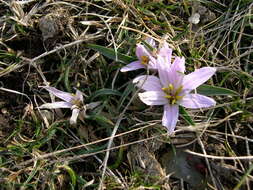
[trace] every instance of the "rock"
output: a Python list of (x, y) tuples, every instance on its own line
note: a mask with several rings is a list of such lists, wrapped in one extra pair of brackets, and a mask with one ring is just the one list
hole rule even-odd
[(39, 20), (39, 27), (42, 33), (42, 36), (44, 41), (50, 38), (53, 38), (59, 34), (60, 29), (60, 25), (59, 18), (51, 14), (49, 14), (43, 17)]

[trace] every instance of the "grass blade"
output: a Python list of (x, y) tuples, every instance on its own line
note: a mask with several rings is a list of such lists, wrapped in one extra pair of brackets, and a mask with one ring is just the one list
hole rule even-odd
[[(114, 60), (117, 61), (125, 63), (129, 63), (135, 61), (137, 58), (129, 56), (126, 55), (118, 52), (116, 53), (114, 49), (110, 48), (107, 48), (103, 46), (92, 44), (87, 44), (86, 47), (94, 50), (99, 52), (103, 55), (109, 58)], [(118, 59), (116, 60), (116, 56)], [(117, 53), (117, 56), (116, 55)]]
[(181, 106), (179, 106), (180, 117), (181, 115), (183, 119), (190, 125), (195, 126), (195, 122), (193, 121), (191, 117), (185, 109)]
[(232, 90), (225, 88), (219, 87), (208, 85), (201, 85), (201, 86), (197, 88), (197, 92), (200, 94), (210, 96), (221, 95), (236, 96), (240, 95), (238, 93)]
[(91, 98), (91, 102), (92, 101), (96, 98), (100, 96), (108, 95), (112, 96), (110, 95), (120, 96), (122, 95), (119, 91), (111, 89), (103, 88), (105, 89), (101, 89), (96, 91), (92, 94), (90, 98)]

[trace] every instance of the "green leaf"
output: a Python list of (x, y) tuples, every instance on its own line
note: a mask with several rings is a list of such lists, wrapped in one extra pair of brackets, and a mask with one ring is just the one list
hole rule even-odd
[(129, 82), (129, 83), (122, 94), (121, 99), (120, 97), (119, 103), (117, 109), (117, 111), (119, 111), (123, 105), (124, 101), (129, 97), (131, 97), (131, 94), (135, 88), (135, 85), (131, 82)]
[(66, 170), (68, 173), (71, 179), (71, 181), (74, 187), (76, 185), (77, 177), (73, 169), (70, 167), (66, 165), (62, 165), (64, 166), (59, 166), (61, 167), (65, 169), (66, 169)]
[(238, 184), (233, 188), (233, 190), (237, 190), (241, 189), (241, 187), (245, 182), (248, 177), (251, 173), (253, 169), (253, 165), (252, 163), (249, 167), (249, 168), (246, 172), (242, 177)]
[(95, 115), (86, 115), (85, 119), (86, 117), (86, 119), (95, 121), (102, 126), (106, 127), (107, 126), (114, 126), (114, 123), (109, 119), (102, 115), (97, 115), (93, 114)]
[(37, 165), (35, 169), (33, 167), (33, 169), (29, 175), (29, 176), (26, 181), (22, 184), (22, 187), (28, 186), (27, 185), (33, 178), (38, 171), (38, 170), (39, 169)]
[(187, 26), (185, 26), (184, 30), (176, 35), (176, 36), (171, 39), (174, 41), (178, 40), (189, 32), (189, 27)]
[(232, 90), (225, 88), (212, 86), (210, 85), (201, 85), (201, 86), (197, 88), (197, 92), (200, 94), (209, 96), (220, 95), (239, 96), (237, 95), (240, 95), (236, 92)]
[(46, 137), (43, 137), (39, 140), (31, 143), (29, 144), (30, 148), (34, 149), (35, 148), (39, 149), (39, 148), (52, 139), (53, 139), (57, 130), (54, 128), (52, 128), (48, 130), (47, 135), (44, 136)]
[(191, 117), (185, 109), (181, 106), (179, 106), (179, 110), (181, 117), (183, 117), (184, 120), (190, 125), (194, 126), (195, 124), (195, 123), (192, 119)]
[(121, 165), (123, 160), (123, 156), (124, 148), (122, 147), (120, 147), (117, 158), (114, 164), (110, 165), (109, 168), (112, 169), (116, 169)]
[(69, 79), (70, 66), (68, 66), (65, 71), (64, 76), (64, 83), (67, 90), (67, 91), (71, 93), (71, 89)]
[(91, 145), (84, 150), (84, 149), (77, 151), (77, 155), (81, 155), (93, 153), (98, 152), (107, 148), (108, 144), (109, 143), (105, 143), (105, 144), (97, 146), (95, 145)]
[(109, 95), (113, 95), (120, 96), (122, 95), (119, 91), (111, 89), (103, 88), (105, 89), (101, 89), (96, 91), (90, 96), (91, 100), (91, 101), (100, 96)]
[[(119, 62), (128, 63), (135, 61), (137, 58), (129, 56), (126, 55), (118, 52), (115, 52), (115, 50), (111, 48), (107, 48), (103, 46), (92, 44), (86, 44), (85, 46), (88, 48), (92, 49), (99, 52), (103, 55), (109, 58)], [(116, 54), (117, 56), (117, 61), (116, 58)]]

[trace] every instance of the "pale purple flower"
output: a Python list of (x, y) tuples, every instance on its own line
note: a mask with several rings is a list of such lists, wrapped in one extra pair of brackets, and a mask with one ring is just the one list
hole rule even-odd
[(157, 70), (156, 61), (157, 54), (163, 57), (170, 62), (171, 61), (172, 49), (167, 46), (169, 45), (165, 42), (163, 43), (161, 48), (157, 50), (157, 48), (155, 42), (152, 38), (148, 38), (146, 41), (147, 45), (148, 44), (154, 49), (153, 52), (152, 52), (143, 45), (141, 44), (137, 44), (136, 51), (136, 55), (138, 59), (137, 61), (132, 62), (129, 64), (123, 67), (122, 67), (120, 71), (123, 72), (131, 71), (143, 68), (145, 68), (149, 70)]
[(216, 72), (216, 68), (210, 67), (204, 67), (196, 70), (188, 75), (184, 75), (185, 67), (185, 58), (176, 57), (174, 61), (171, 65), (165, 62), (161, 56), (158, 56), (157, 63), (159, 78), (155, 76), (143, 75), (135, 78), (133, 82), (139, 87), (146, 91), (146, 92), (138, 94), (141, 101), (148, 105), (164, 105), (164, 111), (162, 121), (162, 125), (165, 126), (170, 134), (174, 131), (178, 119), (179, 111), (179, 105), (188, 108), (204, 108), (213, 106), (217, 103), (212, 99), (213, 98), (190, 92), (205, 82)]
[(86, 109), (91, 109), (95, 107), (100, 103), (96, 102), (85, 105), (83, 102), (83, 94), (78, 90), (76, 90), (76, 94), (73, 94), (61, 91), (53, 87), (45, 86), (40, 86), (45, 89), (49, 92), (53, 94), (55, 96), (63, 100), (64, 101), (60, 101), (51, 103), (46, 103), (40, 106), (39, 108), (41, 109), (45, 108), (48, 109), (67, 108), (68, 108), (72, 110), (72, 115), (70, 119), (70, 124), (76, 124), (77, 118), (80, 112), (84, 112), (82, 113), (85, 114)]

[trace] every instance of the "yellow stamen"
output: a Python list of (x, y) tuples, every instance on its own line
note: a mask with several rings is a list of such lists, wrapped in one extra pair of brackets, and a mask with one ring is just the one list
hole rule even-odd
[(183, 88), (182, 84), (176, 91), (175, 94), (176, 96), (180, 94)]
[(77, 99), (74, 99), (70, 102), (74, 105), (75, 105), (80, 108), (82, 106), (82, 102), (81, 101)]
[(171, 104), (174, 105), (176, 103), (176, 99), (172, 99)]
[(170, 95), (167, 95), (163, 97), (170, 99), (173, 97)]
[(149, 60), (150, 59), (146, 56), (141, 56), (141, 64), (146, 65), (148, 64)]
[(167, 95), (163, 96), (168, 99), (169, 103), (169, 104), (173, 105), (173, 104), (177, 103), (177, 101), (182, 99), (183, 97), (184, 96), (180, 96), (180, 94), (182, 91), (183, 87), (182, 85), (180, 86), (176, 89), (175, 88), (173, 85), (174, 84), (169, 84), (168, 87), (164, 87), (162, 88), (163, 92)]
[(182, 99), (184, 97), (182, 96), (175, 96), (175, 99), (178, 100)]
[(170, 83), (168, 87), (170, 91), (173, 91), (174, 90), (174, 86), (171, 84)]

